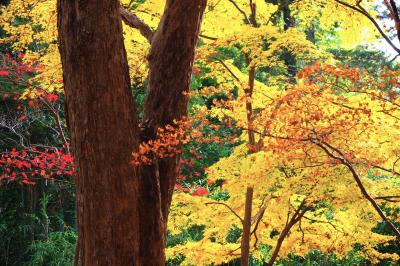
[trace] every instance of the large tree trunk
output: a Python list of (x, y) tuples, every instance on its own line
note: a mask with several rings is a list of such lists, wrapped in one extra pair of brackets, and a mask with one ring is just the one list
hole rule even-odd
[(124, 47), (118, 0), (90, 0), (86, 1), (70, 0), (58, 0), (58, 11), (59, 43), (63, 69), (64, 86), (67, 104), (69, 124), (75, 161), (78, 210), (78, 231), (81, 242), (80, 251), (82, 265), (134, 265), (140, 265), (138, 253), (138, 230), (139, 218), (137, 202), (138, 194), (138, 172), (130, 163), (132, 151), (136, 149), (139, 143), (134, 101), (130, 90), (128, 66)]
[(69, 122), (75, 159), (78, 208), (78, 227), (80, 239), (80, 252), (83, 265), (165, 265), (164, 249), (165, 243), (166, 222), (179, 166), (179, 155), (159, 161), (153, 165), (145, 166), (135, 169), (130, 163), (132, 152), (136, 150), (140, 141), (145, 141), (155, 138), (157, 129), (182, 118), (187, 114), (187, 97), (183, 94), (189, 90), (192, 68), (202, 15), (206, 5), (206, 0), (167, 0), (165, 11), (158, 28), (152, 39), (152, 46), (149, 57), (150, 67), (148, 95), (145, 104), (144, 118), (140, 132), (135, 116), (135, 105), (130, 91), (128, 69), (119, 14), (119, 4), (117, 0), (58, 0), (59, 38)]
[[(174, 119), (179, 120), (187, 115), (188, 96), (184, 94), (189, 91), (192, 69), (202, 16), (206, 5), (206, 0), (168, 0), (165, 7), (164, 13), (157, 30), (152, 39), (152, 47), (148, 58), (150, 67), (148, 92), (144, 108), (144, 117), (142, 125), (142, 140), (146, 141), (156, 137), (157, 129), (173, 123)], [(140, 254), (145, 258), (152, 258), (161, 266), (165, 261), (164, 253), (158, 252), (165, 247), (165, 235), (169, 208), (171, 203), (172, 195), (179, 169), (180, 154), (166, 159), (162, 159), (152, 165), (141, 168), (140, 196), (141, 235), (140, 246)]]

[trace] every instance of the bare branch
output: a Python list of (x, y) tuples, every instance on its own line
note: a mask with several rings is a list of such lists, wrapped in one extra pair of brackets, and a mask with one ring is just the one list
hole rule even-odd
[(143, 36), (144, 36), (151, 44), (154, 33), (152, 29), (144, 22), (138, 17), (127, 9), (121, 6), (120, 8), (120, 12), (122, 20), (130, 27), (138, 29)]
[(375, 197), (375, 199), (388, 201), (391, 202), (400, 202), (400, 196), (377, 196), (379, 197)]
[(311, 141), (316, 145), (322, 149), (328, 156), (338, 161), (349, 169), (361, 192), (364, 197), (368, 200), (384, 222), (389, 226), (398, 239), (400, 239), (400, 232), (398, 228), (392, 223), (379, 206), (374, 199), (370, 196), (361, 180), (361, 179), (357, 172), (352, 163), (347, 160), (342, 152), (337, 148), (325, 142), (321, 141)]
[(243, 220), (230, 206), (224, 203), (220, 202), (207, 202), (209, 203), (205, 203), (205, 205), (209, 205), (213, 204), (218, 205), (222, 205), (228, 208), (241, 222), (243, 224), (244, 221)]
[(386, 0), (384, 1), (390, 12), (391, 16), (394, 21), (397, 34), (398, 39), (400, 40), (400, 19), (396, 4), (394, 1), (395, 0)]
[(342, 232), (340, 233), (345, 233), (345, 231), (341, 228), (329, 221), (324, 221), (311, 218), (307, 217), (308, 216), (303, 216), (303, 218), (310, 221), (314, 223), (320, 223), (329, 224), (331, 226), (337, 231)]
[(218, 40), (218, 38), (209, 36), (208, 35), (200, 34), (199, 35), (199, 36), (205, 39), (214, 40), (212, 41)]
[(399, 175), (400, 177), (400, 173), (396, 171), (392, 170), (394, 169), (391, 170), (378, 165), (372, 164), (374, 165), (370, 165), (373, 167), (389, 173), (391, 173), (395, 175)]
[(66, 137), (66, 135), (63, 129), (63, 125), (61, 121), (61, 119), (58, 112), (46, 98), (42, 97), (41, 98), (41, 99), (44, 104), (48, 109), (51, 113), (55, 121), (56, 126), (62, 139), (63, 143), (69, 153), (69, 142)]
[(236, 81), (240, 81), (240, 78), (236, 76), (234, 72), (229, 68), (223, 60), (215, 57), (211, 58), (219, 62), (231, 75)]
[(246, 22), (249, 24), (251, 24), (251, 23), (245, 11), (242, 10), (237, 4), (234, 0), (227, 0), (232, 3), (239, 12), (242, 13), (244, 17)]
[(396, 54), (388, 63), (389, 65), (395, 61), (400, 55), (400, 53)]
[(362, 7), (361, 7), (359, 3), (357, 6), (354, 6), (340, 0), (334, 0), (338, 3), (353, 10), (354, 10), (363, 15), (372, 22), (375, 27), (388, 44), (398, 53), (400, 53), (400, 48), (397, 47), (384, 32), (379, 25), (375, 19)]
[(257, 231), (259, 225), (265, 213), (265, 211), (269, 202), (272, 198), (277, 198), (271, 195), (268, 195), (262, 199), (262, 203), (257, 213), (252, 217), (251, 222), (252, 226), (254, 223), (255, 225), (250, 235), (254, 235), (255, 239), (254, 246), (255, 249), (256, 247), (258, 242)]

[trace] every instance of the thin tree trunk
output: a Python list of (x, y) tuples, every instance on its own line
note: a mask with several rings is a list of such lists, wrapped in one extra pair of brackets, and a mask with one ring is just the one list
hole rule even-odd
[(253, 0), (250, 0), (249, 4), (250, 4), (251, 15), (250, 16), (250, 21), (253, 27), (258, 27), (257, 22), (257, 16), (256, 18), (257, 14), (256, 3), (253, 3)]
[(314, 23), (310, 23), (312, 24), (306, 29), (306, 39), (314, 44), (316, 43), (315, 32), (315, 27)]
[(241, 266), (248, 266), (249, 264), (250, 250), (250, 244), (251, 222), (252, 203), (253, 197), (253, 187), (248, 187), (246, 192), (245, 213), (243, 221), (243, 229), (241, 243)]
[(250, 66), (249, 72), (249, 76), (248, 87), (245, 91), (246, 96), (246, 109), (248, 128), (248, 133), (249, 145), (254, 148), (256, 145), (254, 129), (253, 116), (253, 108), (252, 104), (254, 87), (255, 77), (255, 68), (254, 66)]
[[(251, 66), (251, 58), (246, 54), (246, 61), (249, 66), (248, 83), (248, 87), (245, 91), (246, 103), (246, 109), (248, 128), (248, 136), (249, 144), (251, 148), (250, 152), (254, 152), (258, 149), (256, 146), (255, 136), (254, 129), (254, 122), (253, 107), (252, 103), (253, 99), (253, 95), (255, 80), (255, 74), (256, 70), (255, 66)], [(250, 4), (251, 15), (250, 16), (250, 20), (252, 27), (256, 28), (258, 27), (257, 20), (257, 13), (256, 4), (252, 0), (248, 3)]]
[(132, 151), (136, 150), (139, 142), (134, 100), (130, 90), (128, 66), (123, 42), (121, 21), (119, 11), (119, 0), (90, 0), (86, 1), (70, 0), (58, 0), (58, 9), (59, 47), (62, 61), (64, 84), (68, 113), (68, 117), (74, 155), (78, 206), (78, 231), (80, 239), (80, 249), (81, 264), (85, 266), (96, 265), (142, 265), (138, 253), (139, 215), (137, 202), (138, 192), (138, 171), (130, 164)]
[[(289, 80), (292, 84), (296, 83), (296, 79), (295, 78), (297, 74), (296, 61), (295, 55), (289, 52), (290, 51), (285, 51), (283, 55), (286, 67), (287, 67), (288, 74), (289, 76)], [(281, 7), (283, 15), (284, 29), (285, 32), (294, 26), (294, 20), (291, 14), (290, 5), (292, 1), (290, 0), (282, 0)]]
[[(152, 38), (152, 47), (148, 58), (150, 67), (148, 94), (145, 101), (144, 112), (144, 117), (142, 125), (142, 142), (155, 138), (158, 128), (173, 124), (174, 120), (180, 120), (187, 116), (188, 97), (186, 95), (190, 87), (192, 67), (203, 13), (206, 5), (206, 0), (183, 0), (179, 1), (167, 0), (164, 13), (157, 30)], [(172, 157), (158, 160), (155, 164), (142, 167), (140, 177), (140, 213), (141, 219), (140, 226), (141, 230), (140, 249), (140, 255), (146, 258), (153, 258), (152, 265), (165, 265), (165, 256), (163, 251), (165, 244), (165, 235), (169, 208), (171, 203), (172, 195), (179, 169), (180, 154), (176, 154)]]

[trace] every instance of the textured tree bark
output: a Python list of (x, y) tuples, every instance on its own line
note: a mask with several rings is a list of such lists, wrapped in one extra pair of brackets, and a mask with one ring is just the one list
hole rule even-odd
[[(148, 92), (144, 108), (144, 117), (142, 125), (142, 140), (144, 141), (155, 138), (157, 129), (173, 123), (174, 119), (179, 120), (187, 115), (187, 108), (188, 98), (185, 93), (189, 91), (192, 68), (202, 17), (206, 4), (206, 0), (168, 0), (158, 28), (152, 39), (152, 45), (148, 59), (150, 67)], [(156, 259), (161, 266), (165, 263), (164, 253), (158, 252), (165, 247), (165, 236), (168, 213), (179, 168), (180, 155), (176, 155), (170, 158), (158, 160), (154, 165), (146, 166), (141, 169), (140, 202), (141, 229), (140, 254), (146, 257)], [(148, 243), (153, 243), (150, 247)]]
[(134, 99), (131, 94), (128, 67), (123, 40), (118, 0), (90, 0), (86, 1), (70, 0), (58, 0), (58, 9), (59, 47), (62, 61), (64, 84), (72, 144), (75, 160), (78, 209), (78, 230), (81, 243), (80, 244), (81, 265), (140, 265), (138, 253), (138, 232), (139, 216), (137, 203), (138, 193), (138, 171), (130, 164), (132, 151), (137, 148), (139, 131), (136, 120)]
[(164, 252), (166, 223), (179, 165), (179, 155), (136, 169), (130, 164), (132, 152), (136, 150), (139, 143), (156, 137), (157, 128), (162, 127), (186, 116), (188, 99), (185, 93), (189, 91), (193, 61), (202, 17), (206, 4), (206, 0), (168, 0), (159, 27), (151, 38), (152, 46), (149, 56), (150, 69), (148, 95), (145, 102), (144, 119), (140, 130), (135, 117), (136, 112), (133, 98), (130, 91), (128, 68), (122, 34), (119, 4), (118, 0), (58, 0), (58, 16), (59, 40), (62, 63), (69, 124), (75, 159), (78, 208), (78, 228), (80, 240), (80, 254), (82, 265), (165, 265), (165, 256)]

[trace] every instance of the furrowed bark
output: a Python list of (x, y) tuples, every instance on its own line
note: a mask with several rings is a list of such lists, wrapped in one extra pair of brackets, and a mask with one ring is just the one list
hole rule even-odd
[[(143, 141), (147, 141), (156, 137), (157, 129), (173, 123), (174, 119), (179, 120), (187, 115), (187, 109), (188, 97), (184, 94), (189, 91), (193, 61), (202, 17), (206, 4), (206, 0), (168, 0), (158, 28), (152, 38), (152, 45), (148, 58), (150, 67), (148, 93), (145, 102), (141, 136)], [(159, 251), (164, 249), (165, 241), (166, 222), (179, 167), (180, 154), (177, 154), (170, 158), (158, 160), (155, 164), (141, 168), (140, 196), (141, 235), (140, 244), (140, 254), (145, 258), (152, 258), (153, 265), (165, 265), (165, 253)]]
[(136, 112), (133, 98), (130, 91), (128, 68), (122, 34), (119, 1), (98, 1), (58, 0), (60, 54), (62, 58), (64, 81), (70, 129), (76, 162), (78, 217), (82, 265), (165, 265), (164, 248), (167, 216), (179, 166), (179, 155), (136, 169), (130, 164), (132, 152), (136, 150), (140, 142), (155, 138), (158, 128), (173, 123), (174, 119), (181, 120), (187, 113), (187, 98), (185, 94), (189, 89), (195, 48), (197, 43), (201, 20), (206, 4), (206, 0), (167, 1), (165, 11), (157, 31), (151, 37), (152, 46), (149, 56), (150, 69), (148, 95), (145, 102), (144, 118), (140, 132), (135, 116)]
[(139, 214), (137, 209), (138, 185), (138, 172), (130, 163), (132, 151), (137, 148), (139, 141), (139, 132), (135, 115), (135, 104), (130, 90), (128, 66), (124, 46), (118, 0), (90, 0), (86, 1), (70, 0), (58, 0), (58, 8), (59, 47), (62, 61), (64, 84), (68, 113), (69, 126), (75, 160), (78, 210), (78, 231), (80, 239), (80, 249), (81, 265), (142, 265), (138, 253), (138, 234)]

